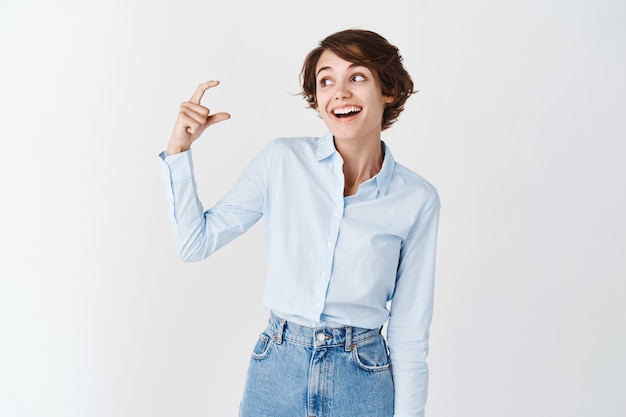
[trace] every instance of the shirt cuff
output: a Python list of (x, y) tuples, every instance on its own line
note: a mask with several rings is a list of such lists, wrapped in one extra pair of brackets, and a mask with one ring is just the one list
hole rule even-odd
[(194, 178), (194, 170), (191, 150), (190, 150), (172, 155), (168, 155), (167, 151), (164, 151), (159, 154), (161, 165), (162, 174), (166, 177), (169, 177), (170, 183), (183, 182)]

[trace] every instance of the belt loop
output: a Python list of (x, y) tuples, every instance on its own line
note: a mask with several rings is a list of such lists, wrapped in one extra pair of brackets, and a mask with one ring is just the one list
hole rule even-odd
[(284, 331), (285, 329), (286, 321), (281, 319), (280, 322), (277, 332), (276, 339), (276, 343), (278, 344), (282, 344)]
[(352, 349), (352, 327), (350, 326), (345, 326), (345, 351), (349, 353)]

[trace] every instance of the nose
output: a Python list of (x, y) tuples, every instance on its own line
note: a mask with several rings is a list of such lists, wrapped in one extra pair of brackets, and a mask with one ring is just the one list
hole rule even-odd
[(336, 84), (336, 89), (334, 93), (334, 100), (338, 100), (352, 96), (349, 87), (345, 82), (341, 82)]

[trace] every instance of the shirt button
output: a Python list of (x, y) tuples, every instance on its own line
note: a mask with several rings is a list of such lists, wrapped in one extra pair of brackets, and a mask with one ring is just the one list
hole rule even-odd
[(322, 273), (321, 274), (321, 278), (325, 279), (326, 277), (327, 279), (328, 274), (324, 272)]
[(332, 241), (328, 241), (327, 244), (328, 247), (330, 247), (334, 244), (333, 243)]
[(324, 334), (323, 333), (319, 333), (316, 335), (316, 339), (320, 342), (326, 341), (325, 340), (326, 338)]
[(339, 216), (339, 212), (337, 211), (335, 211), (334, 214), (335, 217), (338, 217)]
[(320, 303), (316, 303), (315, 306), (316, 308), (320, 308), (321, 306), (321, 304)]

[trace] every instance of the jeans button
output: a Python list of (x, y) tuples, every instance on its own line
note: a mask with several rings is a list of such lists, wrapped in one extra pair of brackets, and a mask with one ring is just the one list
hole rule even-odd
[(316, 335), (316, 339), (320, 342), (321, 342), (325, 341), (326, 337), (325, 337), (324, 333), (319, 333)]

